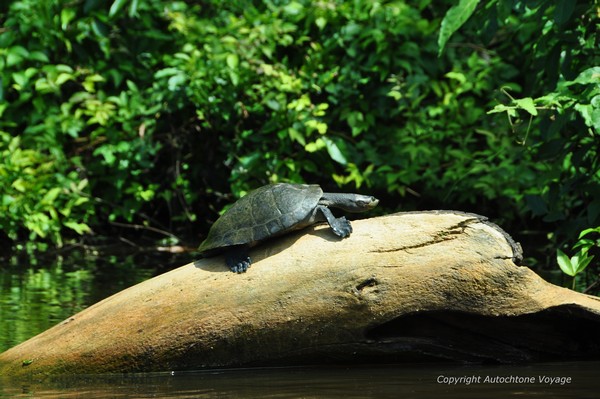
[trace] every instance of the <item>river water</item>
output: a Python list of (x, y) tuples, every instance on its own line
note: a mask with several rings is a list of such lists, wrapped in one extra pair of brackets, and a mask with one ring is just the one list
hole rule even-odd
[[(13, 381), (0, 375), (0, 398), (281, 398), (429, 398), (442, 396), (446, 398), (498, 398), (532, 396), (544, 398), (598, 398), (600, 386), (600, 362), (571, 362), (518, 365), (403, 364), (399, 365), (377, 365), (244, 369), (187, 372), (91, 376), (79, 376), (38, 381)], [(75, 252), (66, 257), (59, 257), (43, 261), (11, 259), (0, 265), (0, 352), (5, 350), (43, 331), (96, 302), (121, 290), (188, 261), (185, 257), (176, 258), (146, 253), (112, 256), (99, 256)]]
[(422, 365), (331, 367), (226, 370), (197, 372), (126, 375), (117, 375), (94, 377), (82, 376), (42, 383), (37, 382), (13, 383), (0, 379), (0, 398), (160, 398), (330, 398), (334, 399), (369, 398), (495, 398), (526, 397), (553, 398), (598, 398), (600, 362), (574, 362), (503, 366)]

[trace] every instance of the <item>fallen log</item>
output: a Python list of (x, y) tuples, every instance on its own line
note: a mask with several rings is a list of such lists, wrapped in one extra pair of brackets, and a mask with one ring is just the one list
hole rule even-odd
[(440, 211), (397, 214), (353, 222), (354, 234), (341, 241), (322, 225), (266, 242), (250, 251), (255, 264), (244, 274), (230, 273), (221, 256), (196, 261), (117, 293), (0, 355), (0, 375), (11, 377), (64, 374), (159, 371), (261, 365), (282, 365), (333, 362), (387, 362), (420, 361), (515, 362), (544, 360), (600, 358), (600, 299), (548, 284), (528, 268), (515, 265), (521, 259), (520, 248), (501, 229), (478, 215)]

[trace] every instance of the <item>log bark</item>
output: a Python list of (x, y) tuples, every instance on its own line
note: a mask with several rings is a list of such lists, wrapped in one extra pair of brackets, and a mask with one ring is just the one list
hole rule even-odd
[(267, 242), (250, 251), (254, 263), (246, 274), (229, 273), (222, 256), (199, 260), (117, 293), (0, 355), (0, 375), (12, 377), (64, 374), (159, 371), (261, 365), (282, 365), (333, 362), (390, 362), (440, 360), (479, 362), (516, 362), (538, 360), (600, 358), (600, 299), (549, 284), (529, 269), (515, 264), (521, 258), (520, 249), (505, 232), (478, 215), (440, 211), (397, 214), (353, 222), (354, 234), (342, 241), (321, 225)]

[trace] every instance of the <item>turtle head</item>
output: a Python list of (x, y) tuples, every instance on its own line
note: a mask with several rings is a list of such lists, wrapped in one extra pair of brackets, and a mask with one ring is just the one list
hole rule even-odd
[(350, 193), (324, 193), (319, 203), (323, 205), (342, 209), (346, 211), (355, 213), (367, 211), (376, 207), (379, 202), (379, 200), (372, 196)]

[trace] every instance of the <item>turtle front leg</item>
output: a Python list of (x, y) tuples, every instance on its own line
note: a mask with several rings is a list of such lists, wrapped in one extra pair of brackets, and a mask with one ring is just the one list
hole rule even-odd
[(252, 262), (250, 257), (246, 246), (240, 245), (242, 246), (236, 246), (230, 247), (225, 254), (226, 262), (232, 272), (237, 273), (245, 273), (250, 266)]
[(330, 226), (334, 233), (341, 238), (345, 238), (349, 236), (352, 232), (352, 227), (350, 223), (344, 216), (337, 218), (332, 214), (331, 210), (327, 207), (319, 204), (316, 208), (316, 211), (319, 211), (324, 217), (327, 222)]

